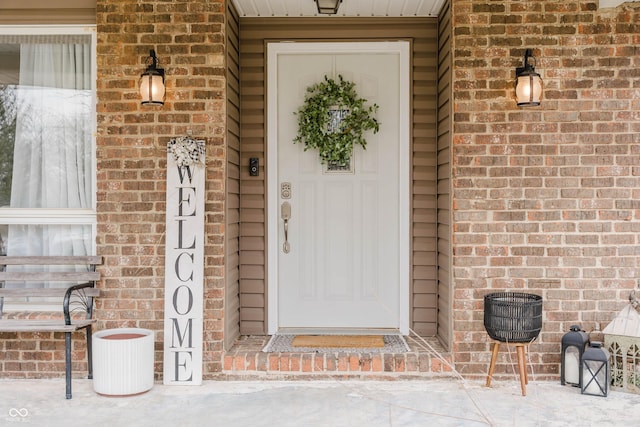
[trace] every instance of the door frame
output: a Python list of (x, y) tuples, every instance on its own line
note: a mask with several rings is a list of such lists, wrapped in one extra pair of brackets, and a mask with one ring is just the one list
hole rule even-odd
[(267, 160), (266, 164), (267, 176), (267, 310), (268, 335), (278, 333), (279, 326), (278, 311), (278, 258), (279, 254), (278, 175), (277, 105), (278, 99), (277, 74), (278, 56), (284, 54), (341, 53), (398, 53), (400, 66), (399, 99), (400, 110), (399, 115), (399, 176), (398, 194), (400, 202), (398, 206), (399, 220), (399, 305), (399, 331), (404, 335), (409, 335), (410, 323), (410, 167), (411, 142), (410, 137), (411, 116), (410, 111), (410, 41), (389, 41), (385, 42), (267, 42)]

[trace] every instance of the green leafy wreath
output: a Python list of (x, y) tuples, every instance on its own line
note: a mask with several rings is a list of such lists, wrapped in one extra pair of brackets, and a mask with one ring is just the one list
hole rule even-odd
[(298, 133), (293, 143), (305, 143), (304, 150), (317, 149), (321, 159), (321, 163), (327, 163), (339, 165), (347, 165), (351, 156), (354, 144), (359, 144), (366, 150), (366, 141), (363, 134), (367, 129), (377, 133), (379, 129), (379, 123), (372, 115), (379, 107), (375, 104), (365, 107), (366, 100), (358, 97), (354, 83), (344, 80), (340, 74), (338, 82), (325, 76), (324, 81), (308, 86), (305, 101), (296, 114), (298, 118)]

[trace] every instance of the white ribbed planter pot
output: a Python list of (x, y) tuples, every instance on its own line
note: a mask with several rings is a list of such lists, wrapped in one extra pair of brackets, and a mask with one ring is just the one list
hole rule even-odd
[(154, 383), (154, 334), (151, 330), (135, 328), (120, 328), (96, 332), (92, 336), (93, 358), (93, 384), (95, 392), (101, 394), (118, 396), (131, 395), (145, 392), (151, 389)]

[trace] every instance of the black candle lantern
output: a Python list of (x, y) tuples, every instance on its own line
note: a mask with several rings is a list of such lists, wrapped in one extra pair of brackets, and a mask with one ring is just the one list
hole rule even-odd
[(582, 377), (582, 357), (589, 343), (589, 337), (587, 333), (583, 331), (579, 325), (571, 325), (570, 330), (562, 338), (561, 361), (561, 385), (569, 384), (577, 388), (581, 386), (580, 380)]
[(581, 386), (582, 394), (584, 394), (607, 397), (610, 379), (609, 366), (609, 354), (606, 350), (602, 348), (600, 342), (592, 342), (590, 346), (585, 351), (582, 357), (582, 381)]

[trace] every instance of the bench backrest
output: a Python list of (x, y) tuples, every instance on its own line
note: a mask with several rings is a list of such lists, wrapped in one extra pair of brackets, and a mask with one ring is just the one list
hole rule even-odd
[[(66, 290), (62, 288), (15, 288), (7, 289), (2, 286), (2, 282), (9, 281), (42, 282), (97, 282), (100, 278), (100, 273), (95, 270), (96, 265), (102, 264), (102, 256), (0, 256), (0, 296), (22, 297), (29, 296), (55, 297), (64, 295)], [(6, 266), (85, 266), (87, 271), (43, 271), (39, 272), (23, 271), (6, 271)], [(100, 290), (88, 288), (83, 291), (89, 296), (98, 296)]]

